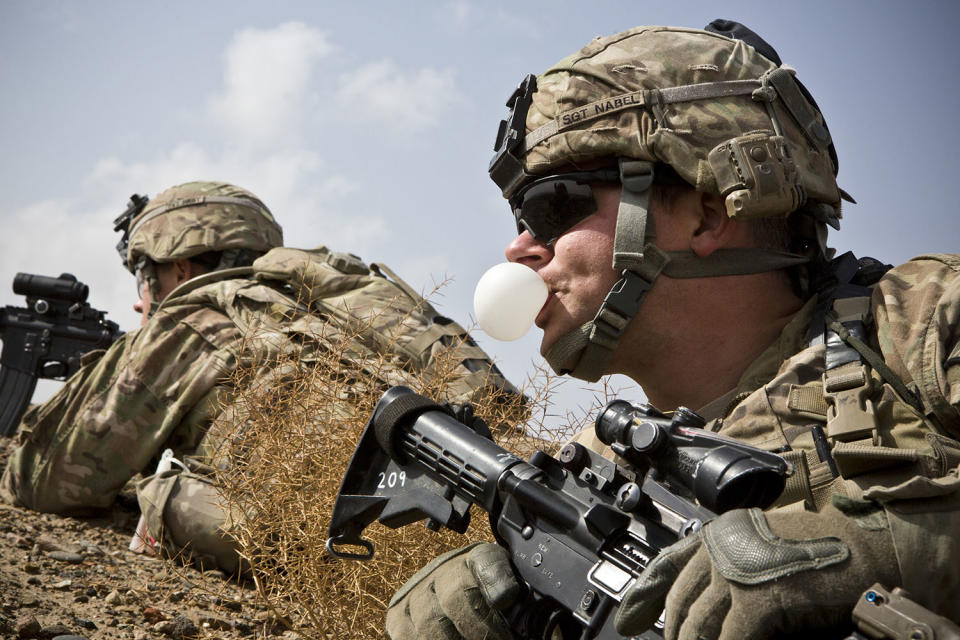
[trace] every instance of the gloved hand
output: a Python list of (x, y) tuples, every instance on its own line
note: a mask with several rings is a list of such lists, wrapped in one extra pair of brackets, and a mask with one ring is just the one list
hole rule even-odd
[(507, 551), (501, 546), (489, 543), (476, 543), (437, 557), (407, 581), (392, 598), (387, 611), (386, 630), (392, 640), (475, 640), (509, 640), (514, 637), (497, 611), (512, 605), (520, 593), (520, 586), (513, 574)]
[(634, 587), (626, 594), (614, 620), (618, 632), (630, 636), (650, 628), (666, 606), (665, 638), (685, 640), (713, 639), (728, 640), (757, 639), (812, 629), (826, 629), (850, 624), (850, 612), (862, 592), (873, 583), (900, 584), (900, 576), (892, 539), (885, 514), (880, 506), (868, 507), (851, 518), (830, 505), (820, 512), (763, 512), (758, 509), (737, 509), (718, 516), (700, 531), (663, 550), (647, 567)]

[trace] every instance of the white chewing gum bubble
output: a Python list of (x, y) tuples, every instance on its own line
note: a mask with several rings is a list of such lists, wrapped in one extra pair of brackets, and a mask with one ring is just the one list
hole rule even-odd
[(474, 297), (474, 312), (481, 329), (493, 338), (503, 341), (511, 341), (519, 339), (528, 332), (548, 296), (548, 288), (539, 275), (530, 268), (518, 263), (501, 263), (490, 268), (481, 278), (476, 287)]

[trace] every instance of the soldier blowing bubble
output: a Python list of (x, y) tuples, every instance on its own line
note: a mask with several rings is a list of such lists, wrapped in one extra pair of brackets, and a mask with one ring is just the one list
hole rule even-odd
[[(661, 552), (635, 581), (616, 612), (616, 629), (625, 636), (643, 633), (663, 614), (665, 638), (764, 638), (815, 631), (848, 631), (853, 609), (875, 583), (903, 588), (928, 611), (957, 620), (956, 595), (960, 581), (960, 487), (960, 256), (927, 254), (897, 267), (828, 248), (827, 231), (840, 225), (842, 200), (853, 201), (837, 184), (838, 158), (827, 123), (810, 93), (767, 42), (739, 23), (717, 20), (703, 30), (669, 27), (640, 27), (593, 41), (539, 76), (528, 76), (509, 100), (510, 115), (500, 128), (489, 173), (511, 206), (519, 234), (507, 247), (506, 258), (536, 270), (550, 291), (534, 322), (544, 332), (540, 351), (557, 372), (592, 381), (605, 374), (625, 373), (642, 386), (650, 402), (666, 412), (687, 405), (707, 419), (706, 428), (785, 457), (796, 470), (770, 509), (733, 509)], [(498, 613), (518, 592), (510, 554), (497, 545), (479, 545), (434, 561), (397, 593), (387, 609), (387, 629), (393, 640), (515, 637)], [(577, 441), (612, 456), (592, 433), (584, 432)]]

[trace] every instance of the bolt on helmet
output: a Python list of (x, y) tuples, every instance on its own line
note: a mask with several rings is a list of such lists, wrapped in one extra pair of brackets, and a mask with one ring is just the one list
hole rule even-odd
[[(489, 173), (513, 208), (518, 228), (547, 243), (596, 209), (588, 182), (619, 182), (622, 187), (614, 246), (613, 266), (622, 275), (593, 320), (558, 340), (546, 356), (553, 369), (594, 382), (604, 373), (609, 358), (652, 283), (661, 274), (678, 278), (756, 273), (800, 265), (826, 258), (826, 224), (839, 228), (841, 198), (850, 199), (836, 183), (837, 161), (829, 130), (812, 97), (766, 42), (738, 22), (716, 21), (705, 30), (653, 26), (640, 27), (594, 41), (537, 77), (527, 76), (507, 102), (511, 114), (500, 125)], [(753, 219), (791, 216), (791, 229), (808, 239), (800, 253), (757, 248), (723, 249), (701, 259), (691, 252), (664, 252), (655, 246), (655, 231), (648, 215), (650, 186), (665, 166), (696, 190), (721, 196), (731, 219)], [(603, 169), (583, 171), (577, 168), (601, 165)]]
[(256, 257), (283, 243), (282, 230), (262, 201), (249, 191), (225, 182), (198, 182), (178, 185), (165, 190), (152, 199), (137, 195), (131, 197), (127, 210), (114, 221), (114, 229), (124, 233), (117, 247), (127, 269), (133, 273), (142, 272), (155, 294), (156, 284), (152, 265), (213, 253), (219, 253), (219, 262), (212, 267), (216, 270), (251, 264)]

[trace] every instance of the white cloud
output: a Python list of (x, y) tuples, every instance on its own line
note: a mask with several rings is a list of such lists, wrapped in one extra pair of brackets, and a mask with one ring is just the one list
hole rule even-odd
[(340, 76), (337, 98), (344, 115), (373, 126), (379, 131), (390, 132), (401, 135), (415, 133), (425, 128), (461, 99), (454, 82), (454, 73), (451, 69), (440, 70), (427, 67), (411, 72), (402, 71), (393, 60), (383, 60), (367, 64)]
[(244, 142), (256, 146), (288, 139), (295, 135), (310, 100), (309, 90), (316, 62), (334, 50), (322, 31), (298, 22), (289, 22), (272, 29), (245, 29), (238, 32), (226, 50), (225, 86), (222, 94), (215, 97), (210, 103), (211, 113), (237, 142)]
[[(275, 212), (290, 246), (311, 247), (319, 244), (356, 253), (368, 259), (384, 259), (384, 247), (397, 241), (397, 212), (370, 211), (369, 200), (357, 197), (370, 183), (361, 166), (342, 164), (335, 145), (317, 145), (317, 133), (303, 130), (303, 116), (316, 110), (314, 98), (320, 88), (315, 72), (319, 60), (333, 51), (323, 32), (300, 23), (288, 23), (273, 29), (247, 29), (237, 32), (225, 52), (224, 88), (195, 98), (225, 125), (220, 136), (184, 127), (181, 138), (138, 157), (104, 156), (91, 167), (78, 192), (62, 200), (37, 202), (25, 208), (3, 213), (5, 227), (17, 230), (17, 242), (7, 242), (0, 254), (2, 273), (25, 271), (51, 275), (70, 270), (91, 286), (91, 301), (128, 329), (136, 327), (137, 319), (131, 310), (134, 288), (133, 279), (121, 270), (111, 224), (133, 192), (152, 196), (173, 185), (192, 180), (225, 180), (252, 190)], [(406, 71), (388, 59), (343, 73), (329, 107), (354, 118), (350, 124), (365, 127), (376, 118), (378, 131), (416, 132), (447, 110), (458, 99), (451, 72), (429, 68)], [(435, 256), (395, 267), (412, 282), (424, 281), (427, 275), (440, 276), (449, 269), (447, 256)], [(23, 303), (0, 282), (0, 300), (10, 305)]]

